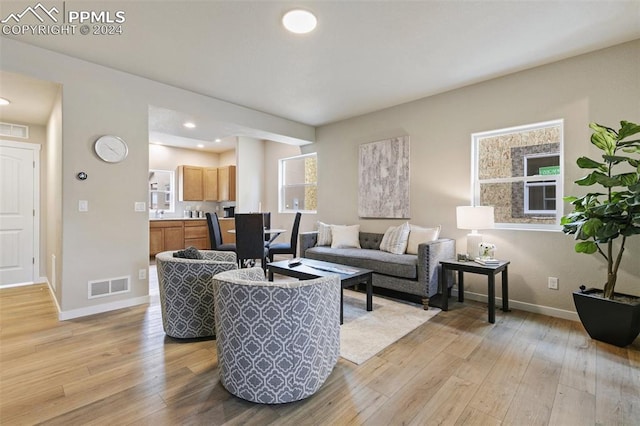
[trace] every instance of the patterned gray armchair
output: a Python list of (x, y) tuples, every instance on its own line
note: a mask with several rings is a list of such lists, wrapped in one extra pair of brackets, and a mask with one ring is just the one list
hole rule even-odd
[(234, 252), (228, 252), (205, 250), (201, 250), (204, 259), (193, 259), (175, 258), (172, 251), (157, 253), (156, 260), (163, 327), (166, 334), (171, 337), (178, 338), (189, 338), (215, 336), (215, 332), (212, 277), (217, 273), (237, 268), (236, 256)]
[(262, 268), (257, 267), (220, 273), (214, 277), (214, 297), (219, 371), (221, 383), (231, 393), (243, 399), (260, 403), (275, 404), (296, 401), (310, 396), (320, 388), (332, 371), (339, 357), (340, 341), (340, 281), (337, 275), (310, 280), (267, 282)]

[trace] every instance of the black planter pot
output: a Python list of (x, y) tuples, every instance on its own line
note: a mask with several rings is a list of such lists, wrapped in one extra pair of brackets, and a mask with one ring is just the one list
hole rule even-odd
[(625, 347), (633, 342), (640, 332), (640, 303), (629, 304), (592, 295), (603, 291), (594, 288), (581, 291), (573, 291), (573, 297), (577, 312), (584, 327), (590, 336), (594, 339), (609, 343), (619, 347)]

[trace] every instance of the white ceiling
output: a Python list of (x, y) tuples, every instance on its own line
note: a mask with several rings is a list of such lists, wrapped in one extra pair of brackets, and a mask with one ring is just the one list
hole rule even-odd
[[(333, 1), (297, 2), (265, 1), (154, 1), (97, 1), (86, 3), (93, 10), (125, 11), (126, 17), (120, 36), (29, 37), (19, 35), (14, 38), (42, 47), (278, 116), (315, 126), (337, 121), (624, 42), (640, 38), (640, 1)], [(296, 5), (316, 13), (319, 25), (314, 32), (306, 35), (289, 34), (280, 24), (281, 16)], [(4, 3), (0, 8), (2, 17), (21, 8), (15, 3)], [(158, 133), (174, 134), (170, 128)]]

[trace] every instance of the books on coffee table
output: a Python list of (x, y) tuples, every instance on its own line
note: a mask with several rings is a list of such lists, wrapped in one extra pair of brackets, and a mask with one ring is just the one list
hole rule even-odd
[(497, 265), (501, 262), (497, 259), (489, 259), (475, 258), (474, 260), (475, 262), (486, 266)]

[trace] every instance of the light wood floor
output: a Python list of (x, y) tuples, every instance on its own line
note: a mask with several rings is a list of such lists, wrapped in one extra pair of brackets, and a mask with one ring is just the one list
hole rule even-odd
[(590, 340), (579, 323), (518, 311), (505, 314), (498, 310), (496, 324), (487, 324), (485, 306), (476, 302), (452, 303), (452, 309), (439, 315), (359, 367), (341, 359), (320, 391), (304, 401), (276, 406), (258, 405), (232, 397), (218, 382), (215, 340), (178, 342), (164, 336), (156, 291), (149, 306), (136, 307), (59, 323), (55, 306), (45, 284), (26, 287), (0, 290), (0, 424), (5, 425), (51, 424), (70, 425), (101, 424), (119, 425), (228, 424), (344, 425), (434, 424), (485, 425), (640, 425), (640, 338), (630, 348), (622, 349)]

